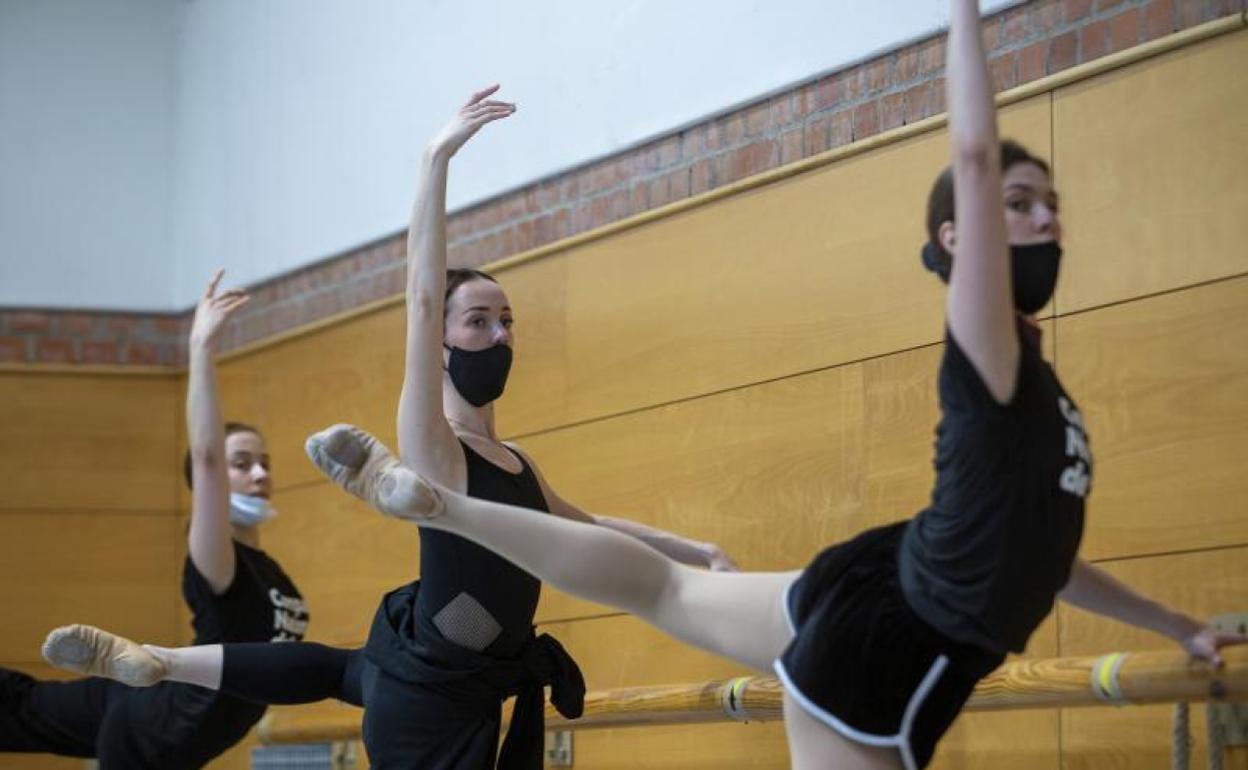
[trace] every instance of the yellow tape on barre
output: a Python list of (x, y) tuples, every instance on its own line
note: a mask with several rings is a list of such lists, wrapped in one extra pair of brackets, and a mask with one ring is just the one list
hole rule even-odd
[(743, 701), (743, 694), (746, 687), (752, 677), (737, 677), (726, 682), (721, 689), (720, 700), (724, 713), (736, 721), (746, 722), (750, 719), (745, 709)]
[(1091, 671), (1091, 683), (1094, 694), (1100, 699), (1115, 705), (1122, 705), (1126, 703), (1122, 693), (1119, 678), (1119, 673), (1123, 664), (1128, 657), (1128, 653), (1110, 653), (1099, 658), (1094, 664)]

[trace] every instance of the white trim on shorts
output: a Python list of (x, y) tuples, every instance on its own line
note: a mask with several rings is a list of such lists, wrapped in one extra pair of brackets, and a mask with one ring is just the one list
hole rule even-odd
[[(786, 670), (781, 659), (777, 658), (772, 665), (787, 693), (809, 714), (835, 730), (847, 739), (866, 745), (880, 747), (894, 747), (899, 750), (906, 770), (919, 770), (910, 743), (910, 734), (919, 710), (949, 664), (948, 656), (941, 654), (933, 663), (908, 701), (902, 717), (901, 729), (896, 735), (885, 736), (868, 733), (855, 729), (812, 701), (799, 689)], [(797, 629), (790, 614), (789, 594), (795, 584), (796, 580), (783, 592), (783, 603), (785, 619), (796, 637)]]
[(797, 628), (791, 614), (790, 605), (790, 596), (793, 589), (797, 582), (801, 579), (801, 574), (791, 581), (782, 593), (781, 599), (782, 603), (783, 614), (791, 634), (795, 637), (797, 634)]

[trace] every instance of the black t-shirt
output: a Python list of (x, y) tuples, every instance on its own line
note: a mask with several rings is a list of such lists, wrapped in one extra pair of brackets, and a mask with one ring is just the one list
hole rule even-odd
[(1039, 343), (1020, 326), (1021, 350), (1016, 390), (1009, 404), (997, 403), (965, 354), (948, 332), (938, 383), (942, 417), (936, 432), (936, 482), (931, 504), (911, 521), (900, 544), (899, 573), (905, 597), (918, 615), (947, 637), (997, 653), (1022, 652), (1031, 633), (1050, 611), (1057, 593), (1067, 582), (1083, 531), (1085, 498), (1090, 490), (1092, 461), (1081, 415), (1039, 351)]
[[(511, 657), (529, 641), (542, 584), (534, 576), (491, 551), (458, 535), (428, 528), (421, 528), (421, 578), (416, 610), (421, 627), (438, 629), (444, 638), (494, 656)], [(520, 473), (511, 473), (492, 463), (461, 442), (467, 465), (467, 496), (547, 512), (547, 503), (535, 474), (523, 457), (517, 454), (522, 466)]]
[[(131, 690), (109, 714), (99, 737), (98, 755), (111, 766), (148, 770), (197, 770), (240, 740), (264, 714), (265, 705), (188, 684), (164, 681), (152, 687)], [(184, 565), (183, 595), (193, 614), (194, 644), (300, 640), (306, 629), (309, 615), (295, 586), (278, 564), (262, 551), (234, 541), (236, 565), (234, 579), (223, 594), (216, 595), (188, 557)]]
[(234, 541), (235, 573), (233, 581), (224, 593), (217, 595), (188, 557), (184, 565), (183, 582), (184, 598), (193, 615), (194, 645), (234, 642), (298, 641), (304, 637), (308, 623), (308, 611), (297, 589), (278, 564), (263, 551)]

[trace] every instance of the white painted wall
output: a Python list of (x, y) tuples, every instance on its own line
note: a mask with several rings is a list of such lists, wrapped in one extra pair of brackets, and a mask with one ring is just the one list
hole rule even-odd
[(173, 305), (171, 176), (173, 32), (176, 4), (167, 0), (0, 0), (0, 306), (68, 306), (110, 308), (161, 308)]
[[(190, 305), (214, 267), (227, 267), (231, 283), (251, 283), (397, 231), (405, 225), (420, 147), (472, 89), (495, 80), (504, 83), (503, 97), (520, 102), (518, 115), (478, 136), (451, 165), (450, 206), (465, 205), (597, 157), (937, 29), (945, 22), (947, 0), (615, 0), (539, 0), (524, 3), (505, 0), (165, 0), (177, 12), (174, 153), (169, 175), (173, 192), (168, 231), (137, 217), (110, 233), (109, 256), (161, 252), (163, 232), (171, 232), (173, 273), (144, 282), (142, 301), (105, 280), (108, 266), (57, 243), (85, 285), (113, 304), (179, 309)], [(24, 289), (25, 304), (73, 304), (81, 301), (62, 271), (46, 271)], [(45, 5), (37, 0), (0, 0), (4, 6)], [(4, 261), (10, 261), (10, 236), (0, 233)], [(108, 0), (104, 5), (145, 6), (141, 0)], [(986, 0), (985, 11), (1012, 4), (1011, 0)], [(67, 242), (84, 235), (73, 226), (60, 236)], [(0, 303), (14, 303), (13, 292), (4, 288)], [(150, 236), (143, 249), (126, 240)], [(58, 33), (76, 25), (66, 18)]]

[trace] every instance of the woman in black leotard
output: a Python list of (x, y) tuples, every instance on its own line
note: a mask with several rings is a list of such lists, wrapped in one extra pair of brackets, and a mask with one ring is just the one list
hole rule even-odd
[[(259, 524), (273, 514), (267, 503), (270, 491), (269, 460), (263, 436), (250, 425), (222, 422), (213, 367), (214, 340), (223, 323), (247, 298), (236, 290), (216, 295), (217, 274), (197, 309), (190, 340), (187, 408), (189, 451), (186, 460), (186, 481), (192, 488), (192, 507), (182, 591), (191, 612), (196, 645), (230, 642), (264, 642), (302, 639), (309, 617), (297, 590), (278, 564), (259, 548)], [(107, 679), (89, 678), (66, 682), (41, 682), (14, 670), (0, 669), (0, 751), (45, 753), (98, 758), (102, 770), (188, 770), (201, 767), (243, 738), (266, 710), (262, 704), (174, 682), (140, 690)]]
[[(533, 622), (541, 584), (533, 576), (487, 550), (456, 535), (430, 530), (421, 535), (421, 579), (385, 595), (364, 649), (344, 650), (318, 645), (232, 645), (171, 649), (141, 647), (95, 629), (58, 630), (51, 635), (45, 653), (57, 663), (64, 647), (86, 641), (94, 652), (89, 670), (141, 685), (163, 680), (189, 682), (266, 703), (303, 703), (332, 697), (365, 707), (364, 740), (373, 768), (438, 768), (476, 770), (493, 767), (498, 748), (501, 702), (512, 693), (519, 697), (498, 761), (499, 768), (541, 767), (543, 685), (552, 685), (552, 700), (564, 715), (578, 716), (585, 687), (575, 664), (552, 637), (534, 637)], [(409, 235), (408, 314), (405, 375), (398, 414), (400, 448), (407, 463), (447, 487), (475, 497), (555, 514), (559, 517), (614, 529), (681, 562), (721, 570), (733, 569), (731, 561), (714, 545), (687, 540), (637, 523), (587, 514), (555, 495), (521, 449), (498, 440), (492, 403), (503, 392), (513, 352), (512, 310), (502, 289), (489, 275), (471, 270), (446, 270), (445, 194), (449, 160), (484, 124), (512, 115), (514, 105), (490, 99), (497, 86), (475, 94), (426, 149)], [(330, 455), (367, 446), (363, 433), (333, 432), (309, 439), (309, 451), (321, 465), (339, 467), (343, 480), (351, 468), (336, 465)]]
[(1164, 634), (1194, 655), (1217, 663), (1219, 646), (1247, 641), (1242, 635), (1225, 634), (1140, 596), (1076, 556), (1093, 465), (1082, 418), (1040, 352), (1039, 329), (1032, 317), (1052, 296), (1060, 254), (1056, 197), (1046, 165), (1015, 145), (998, 143), (993, 102), (974, 0), (953, 0), (948, 77), (953, 167), (933, 188), (925, 262), (949, 278), (946, 347), (938, 378), (942, 417), (937, 433), (937, 481), (931, 505), (907, 522), (875, 529), (827, 549), (802, 572), (717, 574), (689, 570), (618, 534), (465, 497), (396, 463), (377, 442), (346, 427), (330, 434), (335, 451), (317, 461), (334, 479), (388, 514), (469, 537), (569, 593), (631, 612), (684, 641), (763, 670), (774, 668), (785, 685), (785, 720), (795, 768), (922, 768), (980, 678), (1024, 644), (1059, 596), (1077, 606)]

